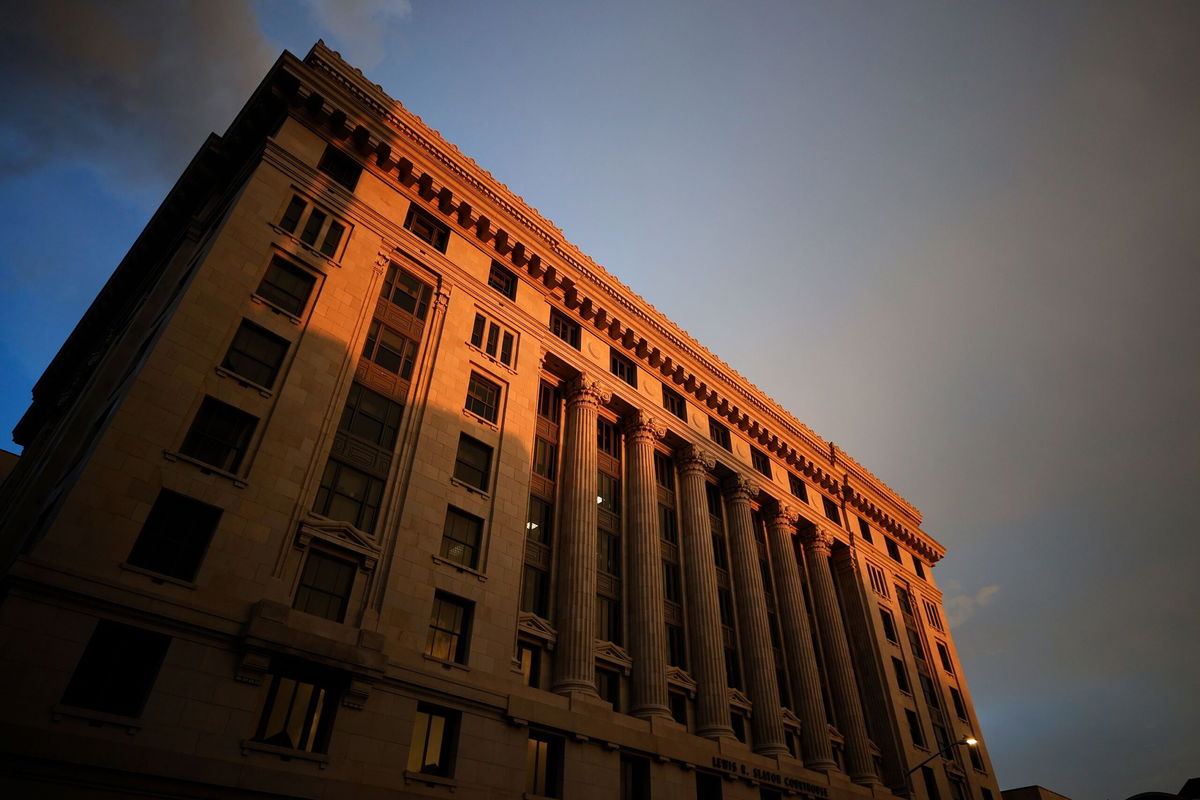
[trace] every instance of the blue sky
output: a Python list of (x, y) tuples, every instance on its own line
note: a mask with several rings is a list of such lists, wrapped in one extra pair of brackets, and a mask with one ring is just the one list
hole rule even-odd
[(1149, 789), (1173, 791), (1200, 771), (1195, 732), (1200, 693), (1198, 514), (1190, 496), (1200, 482), (1197, 327), (1200, 185), (1200, 5), (1184, 3), (522, 2), (256, 2), (98, 3), (49, 0), (31, 7), (11, 2), (0, 40), (8, 113), (0, 124), (0, 242), (0, 421), (8, 431), (26, 408), (31, 386), (208, 131), (222, 131), (282, 48), (302, 55), (320, 37), (564, 230), (573, 242), (828, 440), (836, 442), (923, 510), (926, 530), (950, 549), (936, 572), (955, 621), (955, 635), (1002, 788), (1038, 783), (1073, 798), (1120, 798)]

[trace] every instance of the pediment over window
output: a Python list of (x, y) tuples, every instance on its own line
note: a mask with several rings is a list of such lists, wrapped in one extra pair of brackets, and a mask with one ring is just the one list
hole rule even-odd
[(518, 632), (544, 642), (547, 650), (553, 650), (557, 637), (557, 631), (545, 620), (529, 612), (523, 612), (519, 615), (518, 624)]
[(697, 682), (691, 677), (689, 673), (677, 666), (669, 666), (667, 670), (667, 678), (668, 684), (682, 689), (690, 696), (694, 697), (698, 686)]
[(296, 537), (296, 546), (300, 549), (306, 549), (314, 539), (335, 549), (343, 551), (356, 557), (364, 571), (372, 571), (378, 562), (380, 550), (367, 535), (348, 523), (310, 516), (300, 522)]
[(730, 705), (749, 713), (752, 708), (752, 703), (741, 691), (730, 687), (728, 690), (728, 701)]
[(618, 667), (627, 675), (631, 673), (632, 665), (632, 659), (626, 650), (613, 642), (605, 641), (597, 641), (594, 648), (594, 656), (610, 665)]

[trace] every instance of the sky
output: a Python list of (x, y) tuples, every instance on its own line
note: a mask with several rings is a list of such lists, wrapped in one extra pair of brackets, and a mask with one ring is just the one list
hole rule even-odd
[(229, 0), (19, 3), (3, 0), (0, 58), (0, 243), (0, 430), (9, 431), (28, 405), (31, 387), (209, 131), (222, 131), (283, 48), (302, 56), (319, 37), (560, 227), (569, 239), (827, 440), (831, 439), (923, 511), (925, 530), (949, 549), (936, 571), (987, 745), (1002, 788), (1040, 784), (1076, 800), (1176, 790), (1200, 771), (1200, 516), (1192, 493), (1200, 483), (1200, 307), (1200, 4), (1155, 2), (862, 3), (671, 0), (556, 2)]

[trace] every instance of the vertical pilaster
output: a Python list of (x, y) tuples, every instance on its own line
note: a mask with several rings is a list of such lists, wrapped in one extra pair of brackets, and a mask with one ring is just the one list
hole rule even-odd
[(818, 661), (814, 650), (800, 574), (793, 543), (795, 512), (780, 504), (766, 516), (774, 579), (784, 650), (790, 669), (790, 678), (797, 711), (802, 723), (801, 742), (803, 761), (808, 768), (822, 771), (836, 768), (829, 735), (820, 682)]
[(688, 634), (691, 652), (692, 675), (698, 684), (696, 701), (697, 735), (713, 738), (733, 738), (723, 652), (722, 631), (717, 592), (717, 579), (705, 489), (706, 476), (716, 463), (695, 445), (687, 445), (677, 453), (679, 496), (683, 551), (685, 563), (685, 584), (688, 614)]
[(804, 533), (803, 540), (812, 599), (824, 649), (830, 690), (838, 718), (839, 729), (846, 739), (847, 774), (855, 783), (872, 784), (878, 782), (872, 758), (846, 633), (838, 602), (830, 564), (833, 537), (826, 531), (814, 526)]
[(736, 476), (724, 484), (738, 616), (738, 629), (742, 656), (745, 667), (750, 699), (753, 705), (752, 722), (754, 750), (765, 755), (787, 754), (787, 750), (765, 595), (753, 527), (751, 500), (758, 491), (751, 481), (741, 476)]
[(671, 718), (668, 702), (666, 674), (666, 641), (662, 561), (657, 509), (657, 493), (654, 466), (654, 442), (666, 434), (666, 428), (645, 411), (636, 411), (625, 426), (627, 499), (628, 569), (631, 579), (628, 585), (628, 599), (630, 604), (632, 672), (633, 716)]
[(581, 375), (567, 386), (565, 424), (560, 472), (561, 477), (559, 530), (555, 548), (557, 581), (556, 620), (558, 631), (553, 690), (561, 694), (596, 697), (594, 659), (598, 509), (596, 500), (598, 488), (597, 420), (599, 406), (608, 402), (609, 396), (597, 383)]

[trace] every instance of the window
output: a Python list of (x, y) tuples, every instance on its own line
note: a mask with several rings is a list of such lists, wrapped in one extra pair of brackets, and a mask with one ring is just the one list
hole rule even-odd
[(885, 536), (884, 539), (888, 555), (894, 560), (899, 563), (902, 563), (901, 555), (897, 544), (891, 537)]
[(471, 373), (465, 407), (468, 411), (489, 422), (496, 423), (498, 419), (498, 410), (500, 386), (484, 378), (477, 373)]
[(873, 540), (869, 524), (861, 518), (857, 518), (861, 537), (867, 542), (872, 544)]
[(967, 712), (963, 698), (959, 690), (955, 687), (949, 687), (950, 694), (956, 715), (963, 720), (968, 720)]
[(892, 642), (898, 644), (899, 642), (897, 631), (892, 615), (887, 610), (880, 608), (880, 612), (882, 624), (886, 638)]
[(556, 445), (540, 437), (535, 437), (533, 460), (533, 469), (534, 473), (552, 481), (556, 479)]
[(280, 222), (280, 227), (290, 233), (294, 233), (305, 210), (308, 204), (301, 198), (297, 196), (293, 196)]
[(743, 714), (736, 712), (731, 712), (731, 725), (736, 739), (740, 742), (747, 743), (746, 728), (746, 720)]
[(696, 800), (722, 800), (723, 794), (722, 780), (720, 776), (715, 774), (697, 771), (696, 774)]
[(453, 473), (455, 478), (482, 491), (488, 491), (489, 481), (492, 453), (492, 448), (465, 434), (461, 434)]
[(722, 625), (729, 627), (734, 626), (734, 617), (732, 596), (729, 589), (722, 587), (718, 587), (718, 596), (719, 614)]
[(993, 796), (990, 790), (985, 787), (981, 787), (981, 791), (983, 800), (993, 800)]
[(489, 273), (488, 284), (502, 295), (511, 300), (515, 300), (518, 282), (517, 276), (511, 271), (496, 261), (492, 261)]
[(838, 505), (828, 497), (822, 496), (823, 508), (825, 516), (836, 524), (840, 524), (840, 511)]
[(936, 630), (943, 631), (943, 626), (938, 608), (928, 600), (924, 600), (923, 604), (927, 619), (930, 625)]
[(614, 711), (621, 711), (621, 694), (620, 675), (617, 671), (596, 667), (595, 672), (595, 678), (597, 691), (600, 697), (612, 705)]
[(928, 706), (932, 709), (940, 709), (940, 704), (936, 690), (930, 678), (924, 674), (919, 674), (918, 676), (924, 698)]
[(764, 453), (751, 445), (751, 458), (753, 468), (768, 478), (772, 478), (771, 463), (769, 457)]
[(956, 777), (948, 776), (950, 788), (951, 800), (968, 800), (962, 780)]
[(925, 579), (925, 573), (924, 566), (917, 556), (914, 554), (912, 558), (914, 570), (918, 577)]
[(241, 465), (258, 420), (253, 415), (206, 395), (180, 449), (181, 453), (226, 472), (237, 472)]
[(937, 642), (936, 647), (939, 655), (939, 659), (944, 670), (952, 674), (954, 673), (954, 669), (947, 647), (941, 642)]
[(796, 475), (789, 473), (789, 489), (792, 495), (807, 503), (808, 499), (807, 487), (803, 481)]
[(952, 756), (950, 749), (950, 742), (946, 731), (943, 725), (938, 721), (940, 715), (933, 714), (931, 724), (934, 735), (934, 745), (943, 759), (950, 760)]
[(431, 245), (440, 252), (445, 253), (448, 241), (449, 228), (414, 203), (411, 203), (403, 226), (420, 239)]
[(381, 501), (384, 481), (331, 458), (327, 464), (313, 509), (316, 513), (332, 519), (348, 522), (360, 530), (369, 533), (373, 532), (376, 522)]
[(397, 438), (398, 428), (404, 406), (389, 399), (356, 383), (352, 383), (339, 424), (339, 429), (389, 451), (394, 447)]
[(527, 538), (540, 544), (550, 545), (553, 523), (553, 503), (531, 494), (526, 527), (526, 534)]
[(315, 275), (278, 257), (274, 257), (255, 294), (280, 309), (294, 317), (300, 316), (306, 308), (316, 281)]
[(687, 698), (684, 693), (675, 691), (669, 691), (668, 696), (668, 703), (673, 720), (678, 723), (686, 727), (687, 723)]
[(678, 530), (677, 517), (675, 509), (659, 504), (658, 508), (660, 535), (662, 539), (672, 544), (678, 543)]
[(675, 491), (675, 477), (674, 466), (670, 457), (662, 452), (655, 451), (653, 458), (655, 477), (657, 485), (669, 491)]
[(520, 603), (520, 610), (534, 614), (544, 619), (549, 619), (548, 602), (549, 576), (546, 571), (530, 564), (525, 564), (523, 568)]
[(581, 349), (581, 329), (579, 324), (571, 320), (556, 309), (551, 309), (550, 313), (549, 326), (552, 333), (559, 338), (576, 349)]
[(922, 661), (926, 660), (923, 644), (917, 631), (911, 628), (906, 628), (911, 648), (915, 657)]
[(540, 686), (541, 648), (528, 642), (519, 642), (517, 648), (517, 658), (524, 685), (536, 688)]
[(606, 530), (600, 530), (597, 537), (598, 555), (597, 567), (602, 571), (618, 577), (621, 573), (621, 541), (619, 535)]
[(164, 575), (186, 581), (194, 580), (222, 513), (221, 509), (164, 488), (159, 494), (127, 559), (127, 563)]
[(886, 598), (889, 597), (886, 578), (882, 570), (871, 563), (867, 563), (867, 569), (871, 586), (875, 592)]
[(778, 790), (765, 787), (760, 787), (759, 792), (759, 800), (783, 800), (783, 794)]
[(307, 752), (326, 753), (341, 693), (341, 683), (319, 670), (285, 662), (279, 665), (273, 664), (271, 674), (265, 686), (266, 697), (254, 740), (269, 745)]
[[(725, 648), (724, 655), (727, 677), (727, 686), (737, 689), (742, 689), (740, 670), (740, 665), (735, 651), (730, 648)], [(744, 734), (738, 740), (745, 741)]]
[(288, 341), (244, 319), (221, 365), (224, 368), (266, 389), (272, 388), (289, 346)]
[(682, 603), (682, 594), (680, 572), (679, 565), (669, 561), (663, 561), (664, 581), (664, 596), (667, 601), (675, 603)]
[(460, 718), (460, 712), (421, 702), (417, 707), (407, 765), (408, 772), (429, 774), (448, 778), (453, 775)]
[(82, 654), (62, 699), (64, 705), (127, 717), (140, 716), (155, 682), (171, 640), (170, 636), (103, 619), (98, 623)]
[[(300, 241), (311, 247), (317, 247), (317, 242), (322, 241), (318, 249), (324, 256), (333, 257), (346, 230), (343, 224), (335, 220), (330, 220), (328, 215), (320, 209), (313, 207), (299, 235)], [(293, 196), (280, 222), (280, 228), (289, 233), (295, 234), (305, 210), (309, 207), (307, 202), (298, 196)], [(320, 238), (324, 231), (324, 239)]]
[(723, 519), (722, 506), (722, 501), (720, 489), (714, 484), (706, 482), (705, 487), (707, 508), (709, 515), (719, 520)]
[(382, 286), (381, 297), (421, 320), (426, 319), (432, 288), (395, 263), (390, 263)]
[(516, 353), (516, 334), (504, 328), (497, 323), (488, 319), (485, 315), (477, 312), (474, 320), (470, 343), (491, 357), (510, 367), (514, 365)]
[(562, 794), (562, 780), (564, 747), (562, 738), (544, 732), (531, 730), (527, 744), (525, 793), (550, 798), (560, 798)]
[(709, 432), (711, 440), (715, 442), (727, 450), (732, 451), (732, 446), (729, 430), (725, 426), (709, 416)]
[(898, 584), (895, 587), (896, 590), (897, 600), (901, 610), (905, 615), (912, 616), (914, 612), (910, 594), (906, 588)]
[(466, 664), (469, 647), (469, 637), (473, 603), (437, 590), (435, 595), (425, 650), (425, 654), (436, 659)]
[(722, 536), (716, 533), (712, 533), (712, 539), (715, 567), (720, 570), (727, 570), (728, 566), (726, 555), (724, 540)]
[(598, 503), (601, 510), (616, 514), (620, 514), (620, 481), (616, 478), (602, 472), (598, 476)]
[(620, 436), (615, 425), (611, 421), (599, 417), (597, 421), (597, 442), (599, 451), (619, 460), (620, 457)]
[(554, 424), (558, 424), (561, 411), (561, 396), (557, 387), (542, 381), (539, 386), (537, 409), (537, 414), (541, 417)]
[(637, 384), (637, 370), (635, 365), (630, 359), (619, 353), (615, 348), (610, 348), (610, 371), (621, 380), (636, 388)]
[(651, 783), (650, 778), (649, 759), (622, 753), (620, 757), (620, 800), (650, 800), (651, 794), (650, 789)]
[(687, 668), (686, 652), (684, 632), (680, 626), (667, 623), (666, 627), (667, 641), (667, 654), (668, 664), (683, 669)]
[(968, 746), (967, 749), (972, 767), (980, 772), (984, 772), (985, 770), (982, 759), (977, 746)]
[(407, 380), (411, 377), (416, 354), (417, 343), (383, 325), (379, 320), (373, 320), (370, 325), (362, 353), (362, 357), (368, 359), (382, 368)]
[(682, 395), (663, 384), (662, 387), (662, 399), (663, 407), (678, 418), (686, 422), (688, 418), (686, 401)]
[(898, 687), (902, 692), (911, 693), (911, 686), (906, 669), (902, 661), (896, 657), (892, 657), (892, 661), (896, 677)]
[(483, 520), (451, 506), (447, 509), (440, 554), (443, 558), (471, 568), (477, 567), (478, 551), (482, 533)]
[(355, 160), (334, 146), (328, 144), (318, 165), (318, 169), (326, 174), (337, 183), (344, 186), (348, 191), (353, 192), (361, 175), (362, 168)]
[(618, 645), (622, 643), (622, 618), (620, 601), (614, 598), (601, 595), (597, 597), (596, 610), (596, 625), (597, 629), (596, 636), (598, 640), (611, 642)]
[(925, 748), (925, 742), (918, 718), (915, 712), (910, 709), (905, 709), (905, 715), (907, 722), (911, 739), (915, 746)]
[(293, 607), (300, 611), (329, 619), (339, 623), (343, 621), (357, 569), (354, 564), (310, 549), (300, 580)]

